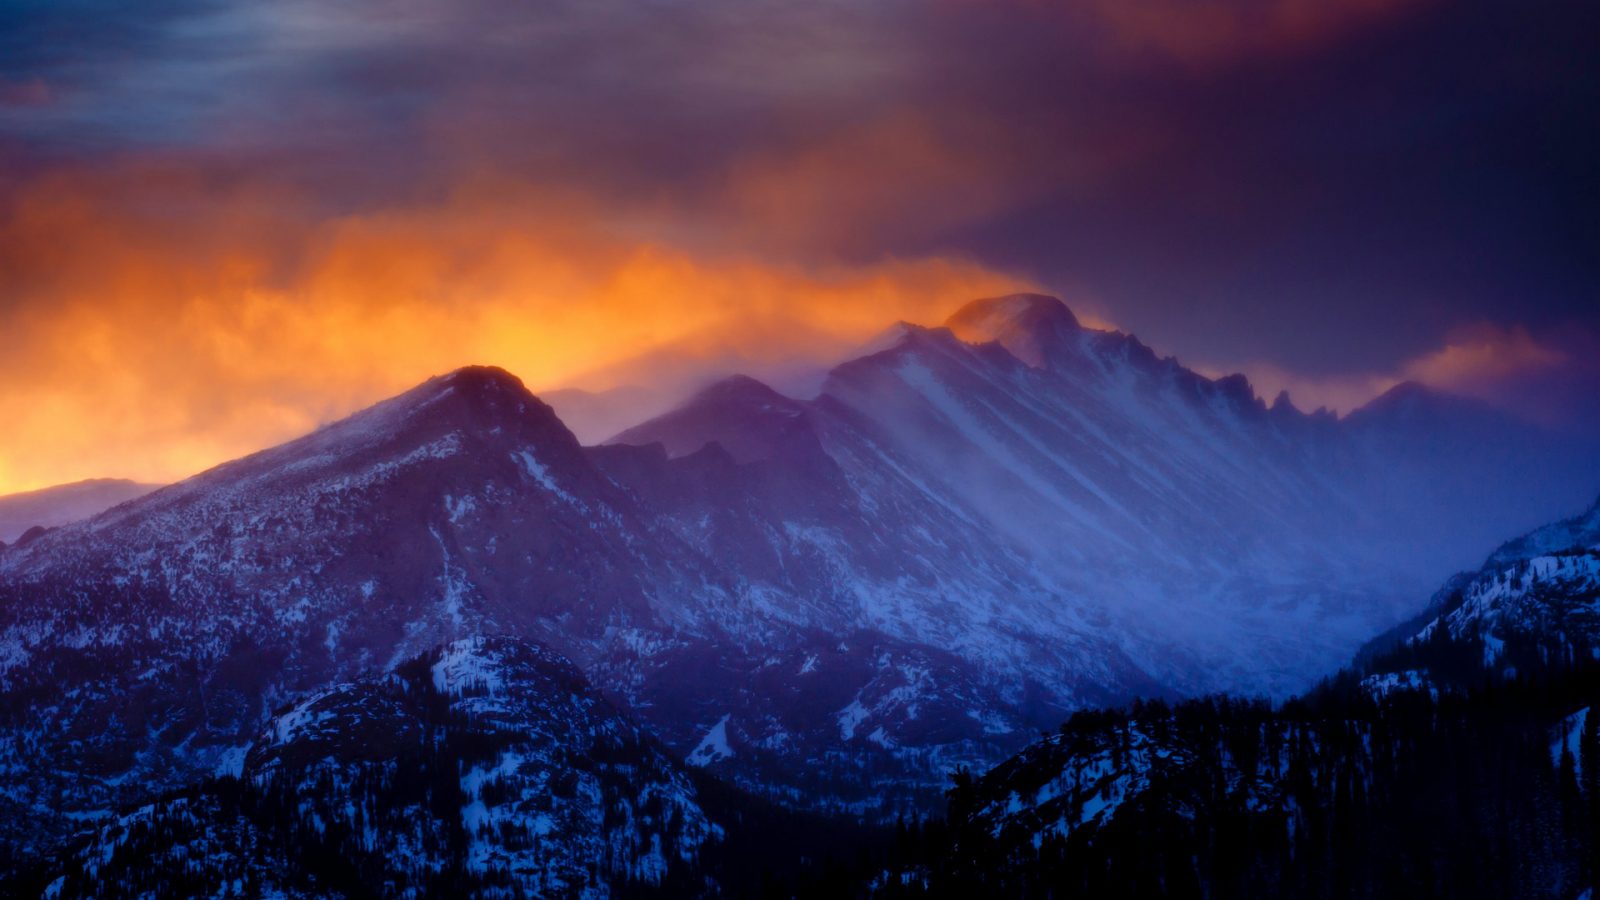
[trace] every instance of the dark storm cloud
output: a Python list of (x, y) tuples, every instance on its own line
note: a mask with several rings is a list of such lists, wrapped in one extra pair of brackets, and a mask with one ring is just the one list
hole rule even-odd
[(1032, 207), (995, 217), (952, 239), (1051, 279), (1072, 279), (1115, 299), (1119, 318), (1167, 346), (1198, 342), (1218, 358), (1279, 358), (1316, 371), (1384, 365), (1422, 350), (1452, 324), (1479, 319), (1551, 328), (1597, 315), (1596, 158), (1600, 148), (1595, 14), (1581, 5), (1452, 4), (1418, 10), (1314, 52), (1289, 58), (1249, 59), (1206, 73), (1150, 83), (1122, 95), (1150, 131), (1152, 154), (1111, 189), (1043, 199)]

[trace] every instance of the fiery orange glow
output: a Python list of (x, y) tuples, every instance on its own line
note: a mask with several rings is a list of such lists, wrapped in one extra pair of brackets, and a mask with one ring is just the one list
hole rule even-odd
[[(220, 186), (181, 172), (157, 168), (111, 175), (73, 175), (41, 180), (16, 201), (0, 230), (0, 259), (14, 303), (0, 307), (0, 422), (0, 494), (96, 475), (165, 482), (296, 435), (449, 368), (472, 363), (502, 364), (538, 391), (584, 381), (585, 375), (668, 346), (680, 354), (733, 346), (750, 359), (816, 358), (869, 336), (896, 319), (935, 320), (970, 297), (1023, 287), (1017, 280), (959, 260), (927, 259), (804, 268), (752, 257), (713, 258), (607, 228), (580, 198), (504, 182), (459, 189), (442, 200), (359, 217), (330, 216), (300, 227), (307, 199), (261, 185)], [(183, 205), (204, 201), (211, 215), (186, 218)]]

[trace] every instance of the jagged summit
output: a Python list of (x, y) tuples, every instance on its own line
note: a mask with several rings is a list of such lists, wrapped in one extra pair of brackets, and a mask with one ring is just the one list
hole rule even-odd
[(1060, 299), (1043, 294), (1020, 293), (998, 297), (981, 299), (967, 304), (946, 320), (945, 327), (959, 338), (969, 343), (997, 342), (1028, 364), (1041, 367), (1070, 340), (1075, 340), (1082, 328), (1075, 316)]
[[(479, 477), (480, 460), (516, 469), (524, 452), (537, 461), (544, 478), (591, 478), (580, 444), (550, 408), (529, 391), (517, 377), (496, 366), (468, 366), (429, 379), (416, 387), (288, 442), (225, 463), (121, 505), (62, 531), (100, 530), (126, 522), (155, 522), (170, 516), (212, 515), (196, 511), (245, 505), (294, 493), (335, 494), (396, 479), (404, 471), (443, 465), (460, 470), (463, 477)], [(51, 534), (52, 540), (71, 542), (75, 537)]]
[(1258, 403), (1253, 387), (1249, 381), (1247, 376), (1242, 373), (1233, 373), (1214, 380), (1213, 384), (1218, 393), (1240, 408), (1252, 406)]

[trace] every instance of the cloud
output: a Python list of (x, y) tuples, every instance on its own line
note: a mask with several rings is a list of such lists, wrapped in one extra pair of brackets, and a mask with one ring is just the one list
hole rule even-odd
[(1523, 326), (1507, 327), (1483, 324), (1457, 330), (1442, 348), (1408, 363), (1403, 370), (1404, 376), (1447, 391), (1482, 398), (1521, 417), (1550, 427), (1600, 434), (1600, 335), (1585, 322), (1574, 321), (1536, 336)]
[(1600, 337), (1584, 323), (1574, 322), (1536, 337), (1526, 327), (1479, 323), (1453, 330), (1439, 347), (1404, 362), (1391, 371), (1310, 377), (1262, 361), (1244, 367), (1260, 395), (1269, 398), (1286, 389), (1301, 409), (1323, 407), (1348, 413), (1403, 381), (1415, 381), (1445, 392), (1479, 398), (1533, 423), (1569, 430), (1600, 431)]
[[(1582, 189), (1596, 154), (1585, 68), (1594, 60), (1568, 2), (1532, 10), (1380, 0), (1092, 0), (1086, 4), (733, 0), (697, 2), (406, 0), (390, 3), (63, 0), (0, 9), (0, 165), (0, 375), (12, 380), (0, 413), (26, 426), (0, 439), (0, 488), (99, 473), (162, 479), (295, 432), (460, 361), (503, 362), (542, 388), (578, 372), (605, 373), (642, 354), (808, 357), (902, 317), (934, 322), (967, 297), (1028, 285), (1099, 298), (1102, 315), (1187, 358), (1274, 360), (1299, 399), (1317, 390), (1341, 408), (1434, 348), (1457, 321), (1524, 319), (1536, 342), (1581, 357), (1546, 337), (1562, 316), (1592, 323), (1594, 272)], [(1553, 378), (1554, 369), (1526, 369), (1495, 384)], [(1334, 384), (1326, 372), (1380, 372)]]
[(585, 196), (517, 181), (485, 180), (465, 184), (437, 202), (314, 219), (315, 198), (299, 197), (270, 181), (229, 179), (179, 166), (148, 163), (41, 179), (15, 199), (0, 222), (0, 268), (13, 275), (0, 306), (0, 418), (8, 427), (0, 452), (0, 492), (101, 474), (164, 481), (290, 437), (452, 367), (473, 363), (502, 364), (541, 390), (667, 347), (678, 355), (734, 349), (753, 362), (825, 358), (898, 318), (935, 319), (972, 296), (1014, 289), (1025, 283), (954, 257), (798, 266), (746, 256), (701, 257), (669, 244), (640, 240), (617, 227)]
[(1270, 404), (1280, 392), (1287, 392), (1296, 407), (1307, 412), (1321, 408), (1340, 413), (1347, 413), (1363, 405), (1404, 380), (1392, 374), (1364, 373), (1329, 376), (1309, 376), (1266, 361), (1255, 361), (1236, 367), (1201, 365), (1198, 370), (1213, 378), (1239, 370), (1246, 374), (1257, 393)]
[(1480, 324), (1453, 332), (1443, 348), (1405, 364), (1404, 377), (1438, 387), (1469, 393), (1480, 391), (1489, 386), (1560, 367), (1569, 362), (1568, 354), (1556, 347), (1536, 341), (1523, 326), (1505, 328), (1489, 324)]

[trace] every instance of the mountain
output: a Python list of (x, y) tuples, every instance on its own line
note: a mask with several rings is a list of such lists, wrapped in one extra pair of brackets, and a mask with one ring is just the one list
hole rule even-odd
[[(1411, 388), (1390, 394), (1347, 422), (1261, 404), (1241, 375), (1211, 381), (1160, 357), (1131, 336), (1083, 328), (1060, 301), (1036, 294), (976, 301), (938, 330), (902, 325), (871, 353), (833, 369), (816, 400), (797, 402), (740, 378), (703, 392), (678, 410), (619, 434), (618, 443), (661, 445), (674, 460), (715, 444), (740, 462), (787, 469), (784, 483), (819, 483), (796, 470), (804, 453), (827, 462), (807, 470), (841, 479), (885, 525), (839, 547), (835, 569), (860, 573), (872, 541), (898, 543), (888, 562), (948, 559), (952, 547), (983, 548), (973, 560), (937, 574), (943, 596), (969, 591), (957, 610), (930, 616), (922, 609), (890, 612), (908, 632), (932, 619), (965, 621), (959, 634), (983, 633), (997, 623), (966, 621), (995, 590), (972, 577), (987, 566), (1006, 587), (1010, 633), (1052, 635), (1054, 667), (1082, 671), (1087, 663), (1067, 648), (1081, 642), (1102, 665), (1099, 682), (1124, 693), (1141, 680), (1185, 693), (1227, 688), (1283, 694), (1338, 666), (1362, 640), (1401, 617), (1418, 591), (1468, 558), (1461, 552), (1558, 508), (1574, 484), (1600, 478), (1591, 458), (1567, 450), (1558, 439), (1457, 399)], [(894, 586), (858, 573), (892, 608), (918, 579)], [(1433, 446), (1430, 434), (1482, 449), (1447, 454)]]
[[(1057, 300), (1033, 296), (979, 302), (939, 329), (902, 325), (830, 373), (816, 398), (801, 401), (746, 377), (722, 381), (607, 445), (585, 448), (547, 406), (501, 369), (460, 369), (328, 427), (0, 552), (0, 830), (9, 868), (53, 852), (79, 825), (237, 768), (274, 710), (337, 685), (392, 671), (427, 649), (484, 634), (530, 640), (572, 661), (601, 693), (694, 767), (779, 803), (882, 820), (933, 807), (951, 768), (987, 768), (1081, 707), (1226, 689), (1283, 695), (1334, 669), (1362, 641), (1399, 619), (1415, 588), (1484, 527), (1551, 500), (1549, 483), (1593, 480), (1539, 432), (1438, 404), (1441, 420), (1372, 415), (1364, 425), (1262, 404), (1242, 377), (1205, 379), (1122, 334), (1084, 329)], [(1504, 431), (1493, 445), (1521, 462), (1458, 453), (1428, 476), (1426, 428)], [(1408, 511), (1434, 495), (1451, 501)]]
[[(1600, 448), (1588, 439), (1567, 437), (1513, 418), (1481, 401), (1447, 395), (1415, 383), (1402, 383), (1352, 414), (1342, 423), (1349, 439), (1366, 456), (1385, 463), (1367, 483), (1357, 502), (1385, 510), (1393, 555), (1426, 560), (1434, 575), (1473, 565), (1508, 535), (1540, 526), (1570, 507), (1570, 497), (1600, 493), (1595, 474)], [(1446, 553), (1440, 538), (1446, 536), (1456, 549)]]
[(37, 877), (57, 897), (260, 895), (299, 896), (362, 895), (377, 889), (398, 896), (610, 896), (626, 885), (659, 886), (675, 873), (696, 867), (702, 850), (722, 839), (722, 828), (708, 820), (687, 770), (650, 737), (593, 692), (575, 666), (535, 645), (514, 639), (474, 637), (431, 650), (383, 674), (321, 690), (276, 711), (240, 759), (238, 773), (123, 812), (97, 827), (80, 847)]
[(626, 497), (592, 467), (574, 438), (519, 382), (499, 370), (466, 368), (294, 442), (242, 459), (0, 553), (0, 764), (9, 773), (0, 820), (14, 852), (26, 855), (71, 824), (57, 815), (42, 829), (32, 821), (42, 802), (55, 812), (112, 808), (229, 767), (273, 708), (308, 692), (387, 669), (431, 646), (479, 633), (560, 634), (569, 648), (608, 644), (609, 628), (649, 614), (652, 590), (668, 590), (681, 579), (661, 550), (644, 554), (629, 538), (643, 529)]
[(1477, 674), (1481, 667), (1513, 678), (1520, 668), (1539, 670), (1559, 661), (1600, 660), (1600, 503), (1599, 499), (1585, 513), (1542, 527), (1500, 546), (1477, 570), (1456, 575), (1439, 591), (1423, 616), (1407, 625), (1408, 634), (1388, 658), (1391, 670), (1402, 664), (1429, 670), (1436, 680)]
[(1436, 595), (1419, 633), (1365, 659), (1301, 697), (1280, 705), (1216, 698), (1074, 713), (1061, 728), (980, 776), (957, 771), (949, 795), (949, 820), (902, 841), (870, 882), (875, 896), (1044, 895), (1283, 896), (1588, 896), (1600, 876), (1600, 719), (1593, 711), (1600, 692), (1595, 610), (1600, 609), (1600, 508), (1599, 502), (1584, 514), (1546, 526), (1501, 546), (1479, 570), (1454, 577)]
[(52, 528), (88, 518), (111, 507), (147, 494), (159, 486), (122, 479), (92, 479), (33, 491), (0, 496), (0, 544), (13, 543), (32, 528)]
[(873, 896), (1268, 896), (1330, 898), (1357, 896), (1584, 896), (1594, 880), (1600, 813), (1593, 801), (1600, 781), (1579, 782), (1577, 772), (1600, 769), (1600, 738), (1584, 724), (1592, 708), (1573, 695), (1592, 696), (1600, 681), (1592, 672), (1553, 691), (1517, 684), (1503, 691), (1444, 696), (1406, 690), (1376, 699), (1362, 687), (1321, 691), (1276, 710), (1267, 704), (1214, 698), (1077, 714), (1058, 731), (980, 777), (956, 773), (946, 822), (929, 824), (902, 842), (867, 883)]

